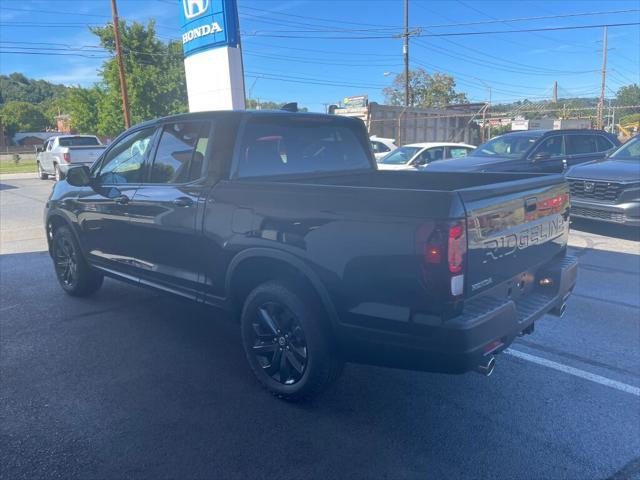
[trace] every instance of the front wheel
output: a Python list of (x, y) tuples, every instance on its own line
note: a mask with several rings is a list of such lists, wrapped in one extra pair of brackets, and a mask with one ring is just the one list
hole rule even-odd
[(338, 376), (341, 371), (342, 361), (333, 347), (327, 324), (323, 318), (323, 310), (313, 296), (303, 290), (287, 283), (278, 281), (271, 281), (257, 287), (248, 296), (243, 307), (241, 319), (242, 340), (250, 366), (263, 386), (273, 394), (281, 398), (294, 401), (310, 399), (325, 390)]
[(37, 172), (39, 179), (43, 180), (47, 180), (48, 178), (48, 174), (43, 171), (40, 161), (37, 164)]
[(58, 282), (66, 293), (72, 296), (82, 297), (91, 295), (99, 289), (103, 282), (103, 275), (90, 268), (86, 262), (72, 233), (67, 226), (61, 226), (54, 231), (52, 243), (52, 255), (56, 274)]
[(64, 175), (61, 170), (59, 166), (56, 164), (54, 167), (55, 174), (54, 177), (56, 182), (60, 181), (64, 179)]

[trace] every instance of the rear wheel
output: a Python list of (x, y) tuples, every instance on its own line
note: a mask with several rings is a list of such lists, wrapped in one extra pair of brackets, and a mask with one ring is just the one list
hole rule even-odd
[(65, 226), (61, 226), (54, 231), (52, 243), (52, 255), (56, 274), (58, 281), (65, 292), (72, 296), (82, 297), (91, 295), (99, 289), (103, 282), (103, 276), (88, 266), (71, 231)]
[(37, 162), (37, 172), (39, 179), (44, 180), (48, 179), (48, 174), (44, 172), (40, 163), (41, 162)]
[(324, 391), (338, 376), (341, 371), (342, 362), (332, 345), (331, 338), (323, 318), (323, 311), (312, 296), (300, 289), (279, 281), (271, 281), (259, 286), (250, 293), (245, 302), (241, 319), (242, 339), (246, 354), (251, 367), (260, 382), (273, 394), (283, 399), (295, 401), (308, 399)]

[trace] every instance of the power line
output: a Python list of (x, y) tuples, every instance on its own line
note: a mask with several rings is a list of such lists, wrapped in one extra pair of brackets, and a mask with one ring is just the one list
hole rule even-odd
[(244, 50), (245, 55), (265, 58), (269, 58), (277, 60), (292, 61), (303, 63), (321, 65), (333, 65), (351, 67), (395, 67), (403, 65), (401, 64), (394, 64), (364, 63), (342, 63), (331, 61), (324, 62), (320, 60), (310, 60), (306, 58), (288, 56), (278, 55), (274, 55), (251, 52)]
[(534, 28), (490, 31), (465, 32), (445, 33), (430, 33), (422, 35), (423, 36), (430, 37), (466, 36), (515, 33), (521, 33), (547, 31), (560, 31), (569, 30), (588, 29), (610, 27), (608, 28), (631, 26), (640, 25), (640, 22), (629, 22), (625, 23), (599, 24), (582, 25)]
[[(483, 31), (453, 32), (441, 33), (421, 33), (416, 36), (434, 38), (442, 37), (461, 36), (496, 35), (504, 34), (549, 31), (560, 31), (590, 29), (607, 27), (612, 28), (640, 25), (640, 22), (626, 22), (624, 23), (598, 24), (563, 26), (505, 30)], [(289, 35), (285, 33), (301, 33), (305, 31), (297, 30), (264, 30), (253, 32), (243, 32), (243, 35), (259, 37), (262, 36), (269, 36), (275, 38), (289, 38), (293, 39), (300, 38), (302, 39), (357, 40), (386, 39), (395, 37), (392, 35), (323, 35), (319, 36), (307, 35)]]

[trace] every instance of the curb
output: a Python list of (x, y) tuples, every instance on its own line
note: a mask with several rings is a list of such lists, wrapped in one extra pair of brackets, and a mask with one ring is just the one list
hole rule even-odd
[(5, 180), (29, 179), (36, 179), (38, 178), (36, 172), (31, 172), (33, 173), (22, 173), (4, 174), (0, 174), (0, 181)]

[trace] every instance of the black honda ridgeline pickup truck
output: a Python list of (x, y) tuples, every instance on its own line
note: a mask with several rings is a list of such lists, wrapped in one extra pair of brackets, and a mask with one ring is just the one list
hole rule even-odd
[(237, 314), (248, 361), (260, 382), (273, 393), (288, 400), (307, 398), (322, 391), (337, 377), (345, 361), (446, 373), (476, 370), (489, 375), (496, 358), (519, 335), (533, 332), (534, 322), (548, 312), (560, 316), (576, 281), (577, 261), (566, 254), (569, 225), (569, 190), (562, 176), (497, 173), (430, 173), (378, 171), (363, 122), (338, 116), (281, 112), (211, 112), (186, 114), (139, 124), (117, 138), (90, 169), (85, 166), (70, 168), (66, 180), (56, 183), (45, 210), (46, 233), (59, 284), (69, 295), (88, 296), (100, 288), (104, 275), (177, 294), (192, 300), (225, 308)]

